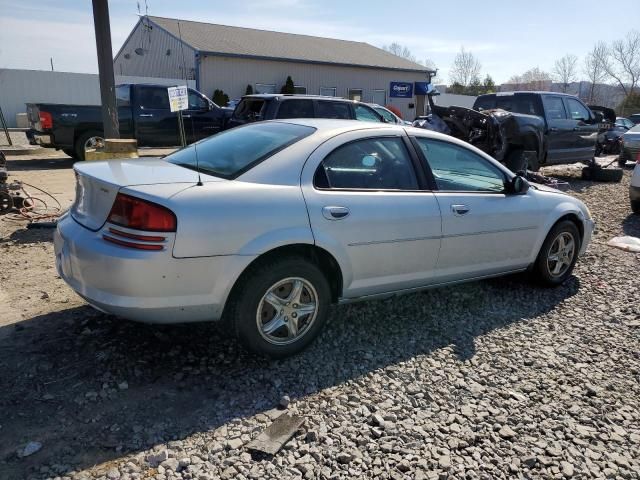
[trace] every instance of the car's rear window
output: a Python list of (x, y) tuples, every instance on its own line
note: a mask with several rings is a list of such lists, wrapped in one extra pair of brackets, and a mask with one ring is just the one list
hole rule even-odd
[(263, 111), (266, 104), (265, 100), (260, 98), (251, 99), (245, 98), (240, 101), (240, 102), (236, 107), (232, 116), (235, 119), (245, 121), (254, 121), (261, 120), (264, 113)]
[(186, 147), (166, 157), (165, 160), (171, 163), (195, 170), (199, 170), (203, 173), (230, 179), (235, 178), (271, 156), (314, 132), (315, 128), (307, 126), (281, 122), (268, 122), (247, 125), (228, 130)]

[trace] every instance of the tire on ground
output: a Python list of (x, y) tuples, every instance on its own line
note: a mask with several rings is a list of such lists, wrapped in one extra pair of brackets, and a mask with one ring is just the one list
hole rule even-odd
[[(539, 283), (545, 286), (553, 287), (562, 284), (571, 275), (581, 247), (581, 239), (579, 231), (575, 223), (569, 220), (562, 220), (554, 225), (547, 236), (541, 248), (532, 270), (533, 278)], [(548, 260), (549, 251), (557, 237), (564, 232), (570, 233), (573, 236), (575, 244), (573, 256), (569, 267), (562, 275), (558, 276), (552, 275), (549, 269)]]
[[(331, 293), (329, 283), (325, 275), (317, 265), (304, 257), (296, 256), (286, 256), (267, 260), (249, 268), (242, 276), (233, 290), (228, 309), (225, 313), (225, 319), (234, 330), (239, 341), (249, 350), (255, 353), (274, 358), (282, 358), (295, 354), (307, 347), (311, 343), (321, 330), (327, 318), (331, 299)], [(277, 345), (269, 342), (264, 338), (259, 330), (257, 319), (257, 314), (262, 298), (273, 285), (289, 277), (299, 277), (310, 283), (316, 291), (318, 308), (314, 322), (300, 338), (292, 343), (283, 345)]]
[(85, 160), (85, 143), (92, 137), (103, 137), (104, 133), (97, 131), (87, 131), (79, 136), (76, 140), (75, 145), (74, 151), (75, 153), (74, 158), (83, 161)]
[(632, 211), (636, 214), (640, 214), (640, 200), (631, 200), (630, 202)]
[(619, 168), (605, 168), (589, 166), (582, 169), (582, 179), (587, 180), (603, 182), (620, 182), (623, 176), (623, 169)]

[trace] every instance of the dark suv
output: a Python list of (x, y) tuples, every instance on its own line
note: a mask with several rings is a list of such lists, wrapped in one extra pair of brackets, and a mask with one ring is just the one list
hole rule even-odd
[(279, 94), (258, 94), (244, 96), (236, 107), (228, 123), (229, 128), (252, 122), (263, 120), (297, 118), (315, 118), (348, 119), (378, 122), (384, 122), (383, 117), (372, 108), (364, 103), (340, 98), (322, 96)]

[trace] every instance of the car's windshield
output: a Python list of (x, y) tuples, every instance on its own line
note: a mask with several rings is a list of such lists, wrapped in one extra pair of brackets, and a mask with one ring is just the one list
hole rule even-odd
[(225, 178), (234, 178), (286, 147), (313, 133), (315, 128), (306, 126), (280, 122), (270, 122), (253, 124), (228, 130), (186, 147), (164, 158), (169, 162), (204, 173)]

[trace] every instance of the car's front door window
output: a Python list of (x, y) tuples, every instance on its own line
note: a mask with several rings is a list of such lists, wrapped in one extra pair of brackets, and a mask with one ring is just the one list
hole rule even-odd
[(355, 141), (342, 146), (330, 153), (321, 163), (316, 174), (314, 182), (317, 188), (346, 189), (397, 190), (417, 190), (419, 187), (409, 154), (401, 138), (397, 137), (379, 137)]
[(354, 107), (355, 111), (355, 116), (357, 120), (366, 121), (377, 122), (381, 122), (381, 118), (374, 110), (370, 108), (360, 104), (356, 104)]
[(447, 142), (425, 138), (418, 138), (417, 141), (432, 172), (439, 191), (495, 192), (500, 193), (504, 191), (505, 181), (505, 175), (501, 170), (474, 152), (464, 147)]

